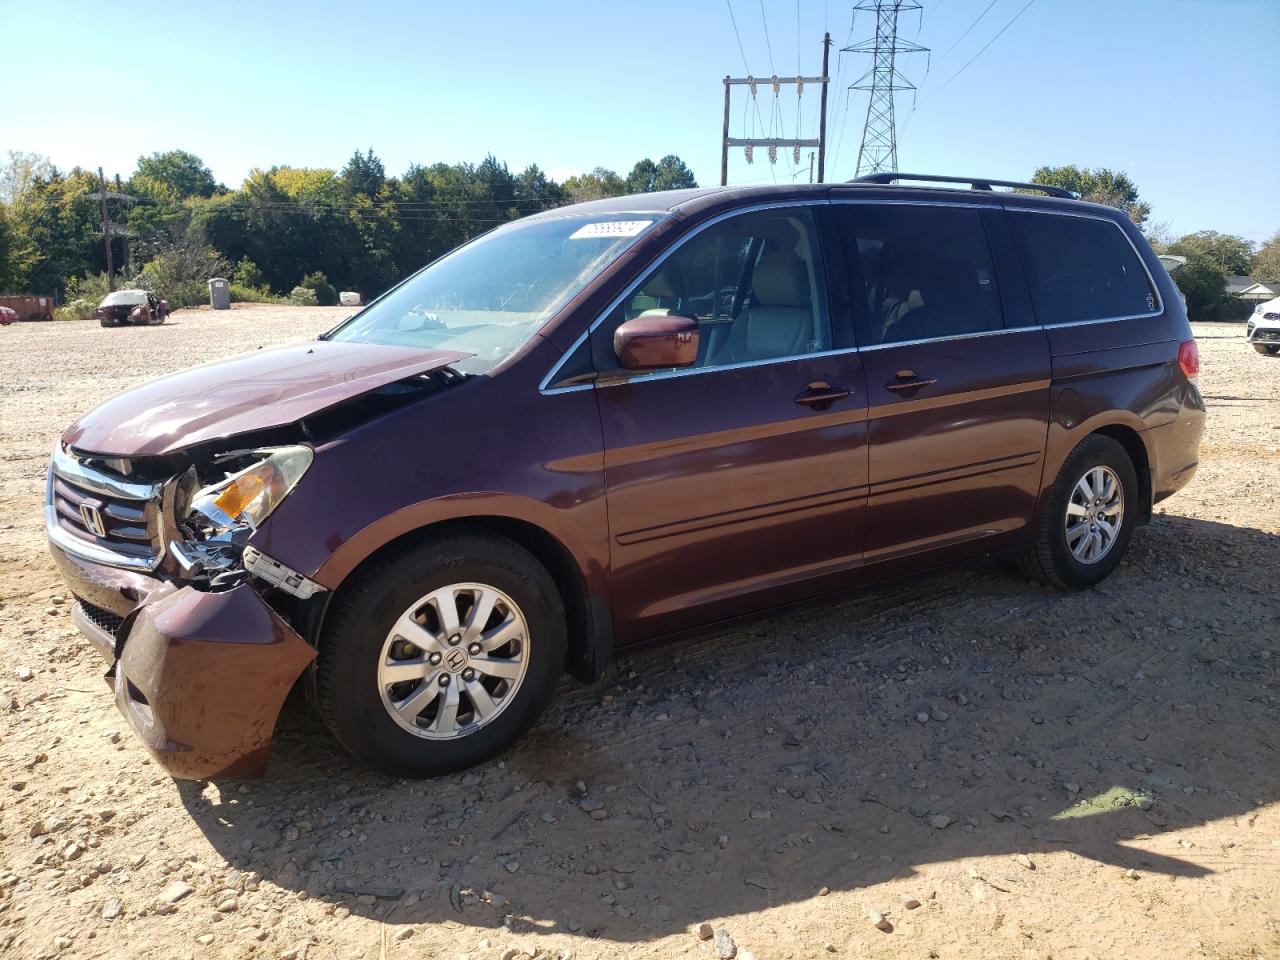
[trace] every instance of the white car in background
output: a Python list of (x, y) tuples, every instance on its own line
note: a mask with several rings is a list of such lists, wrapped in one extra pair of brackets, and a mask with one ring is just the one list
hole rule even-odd
[(1246, 338), (1257, 352), (1270, 355), (1280, 355), (1280, 297), (1255, 306), (1253, 314), (1248, 319), (1246, 330)]

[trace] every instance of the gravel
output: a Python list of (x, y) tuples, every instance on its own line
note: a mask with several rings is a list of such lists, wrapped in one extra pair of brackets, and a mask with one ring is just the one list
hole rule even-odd
[[(174, 783), (153, 764), (112, 704), (100, 661), (71, 625), (70, 604), (44, 546), (41, 513), (48, 449), (78, 413), (127, 386), (201, 361), (320, 333), (342, 311), (258, 306), (226, 312), (182, 311), (165, 327), (110, 330), (74, 322), (0, 327), (0, 637), (0, 953), (9, 956), (388, 956), (598, 958), (713, 955), (717, 930), (764, 960), (818, 956), (940, 956), (970, 960), (1026, 951), (1065, 956), (1082, 950), (1140, 960), (1199, 955), (1270, 956), (1280, 944), (1280, 765), (1272, 762), (1279, 723), (1280, 557), (1280, 363), (1244, 346), (1239, 325), (1199, 325), (1203, 387), (1212, 411), (1199, 474), (1187, 491), (1159, 505), (1117, 573), (1093, 592), (1060, 595), (997, 567), (951, 571), (733, 626), (714, 636), (632, 655), (591, 688), (565, 680), (546, 716), (515, 749), (475, 770), (418, 784), (376, 776), (339, 751), (297, 696), (284, 709), (266, 781)], [(476, 425), (478, 442), (500, 442), (511, 418)], [(891, 937), (867, 923), (867, 905), (879, 905)]]

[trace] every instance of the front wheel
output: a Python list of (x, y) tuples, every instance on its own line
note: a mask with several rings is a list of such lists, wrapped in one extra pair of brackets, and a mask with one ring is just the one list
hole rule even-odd
[(1020, 568), (1031, 577), (1063, 589), (1082, 589), (1100, 582), (1119, 565), (1128, 546), (1139, 509), (1139, 488), (1133, 463), (1123, 446), (1108, 437), (1096, 435), (1087, 438), (1068, 456), (1048, 496), (1035, 543), (1020, 560)]
[(339, 592), (322, 632), (317, 667), (317, 706), (329, 730), (355, 756), (390, 775), (413, 778), (437, 775), (474, 765), (505, 749), (536, 720), (550, 698), (566, 658), (567, 630), (562, 600), (549, 573), (534, 556), (514, 542), (485, 532), (447, 536), (375, 565)]
[(1255, 351), (1261, 354), (1274, 356), (1280, 353), (1280, 345), (1266, 344), (1253, 344)]

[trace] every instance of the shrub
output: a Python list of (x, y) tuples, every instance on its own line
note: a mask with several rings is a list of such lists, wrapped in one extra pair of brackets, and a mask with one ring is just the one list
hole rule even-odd
[(290, 293), (288, 300), (290, 304), (298, 306), (319, 306), (316, 292), (314, 289), (300, 285), (293, 288)]
[(260, 268), (247, 257), (243, 257), (236, 265), (233, 272), (234, 284), (246, 289), (250, 288), (264, 290), (268, 289), (266, 280)]
[(55, 311), (55, 319), (62, 320), (87, 320), (93, 317), (97, 302), (82, 298), (78, 298), (70, 301)]
[(298, 286), (311, 289), (315, 292), (317, 304), (323, 306), (332, 306), (338, 304), (338, 297), (335, 288), (327, 281), (327, 277), (321, 272), (314, 272), (303, 277)]
[[(83, 277), (73, 277), (68, 281), (67, 294), (69, 300), (81, 299), (89, 301), (95, 305), (109, 293), (109, 280), (106, 272), (95, 274), (90, 274)], [(123, 278), (117, 277), (115, 287), (120, 288), (131, 286)]]
[(270, 293), (265, 287), (255, 286), (247, 286), (238, 282), (229, 283), (230, 294), (232, 302), (267, 303), (275, 303), (280, 304), (288, 302), (286, 298)]

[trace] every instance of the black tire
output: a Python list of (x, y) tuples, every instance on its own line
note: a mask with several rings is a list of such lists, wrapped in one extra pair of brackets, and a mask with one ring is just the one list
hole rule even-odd
[[(347, 750), (367, 764), (393, 776), (411, 778), (431, 777), (471, 766), (502, 752), (535, 722), (548, 703), (564, 666), (567, 646), (567, 629), (563, 603), (551, 575), (531, 553), (511, 540), (479, 530), (447, 535), (378, 562), (341, 588), (327, 615), (320, 637), (316, 679), (316, 708), (330, 731)], [(458, 583), (487, 584), (506, 594), (522, 612), (528, 629), (528, 666), (509, 703), (486, 724), (466, 735), (447, 740), (425, 739), (405, 730), (390, 715), (379, 690), (378, 665), (386, 638), (397, 619), (419, 599), (437, 589)]]
[[(1121, 561), (1128, 547), (1140, 509), (1138, 481), (1133, 463), (1123, 446), (1111, 438), (1092, 434), (1081, 442), (1065, 461), (1049, 494), (1039, 524), (1036, 541), (1019, 560), (1019, 567), (1025, 575), (1064, 590), (1083, 589), (1093, 586), (1111, 574)], [(1123, 494), (1123, 513), (1118, 533), (1108, 551), (1096, 561), (1083, 563), (1074, 556), (1068, 545), (1065, 521), (1072, 492), (1081, 478), (1094, 467), (1108, 467), (1119, 479)]]
[(105, 319), (101, 319), (100, 322), (101, 327), (106, 328), (113, 328), (118, 325), (112, 320)]
[(1255, 351), (1261, 354), (1274, 356), (1280, 353), (1280, 345), (1264, 344), (1253, 344)]

